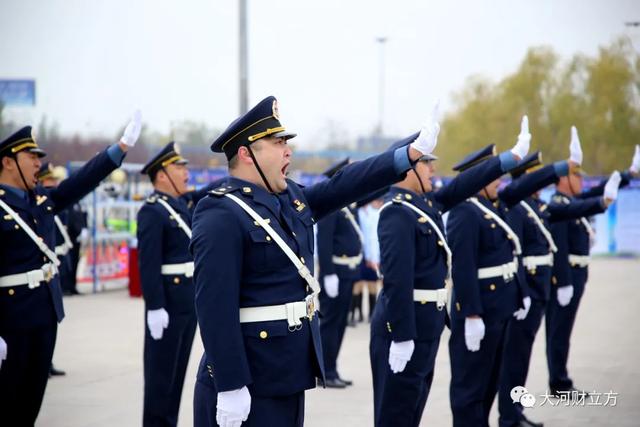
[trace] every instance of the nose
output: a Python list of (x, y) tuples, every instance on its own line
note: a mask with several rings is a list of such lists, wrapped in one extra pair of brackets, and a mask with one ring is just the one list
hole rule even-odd
[(292, 153), (292, 150), (290, 146), (288, 145), (286, 145), (285, 154), (285, 158), (287, 158), (291, 157)]

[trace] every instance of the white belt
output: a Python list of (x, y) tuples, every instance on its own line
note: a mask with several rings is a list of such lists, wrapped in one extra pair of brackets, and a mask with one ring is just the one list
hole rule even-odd
[(194, 262), (186, 262), (188, 263), (174, 264), (165, 264), (161, 266), (161, 273), (164, 275), (184, 275), (187, 277), (192, 277), (194, 273)]
[(569, 254), (568, 259), (571, 266), (587, 267), (589, 265), (590, 261), (590, 256), (588, 255), (579, 255)]
[(415, 289), (413, 291), (413, 300), (416, 302), (426, 303), (427, 302), (435, 302), (438, 310), (442, 310), (447, 302), (448, 292), (446, 288), (442, 288), (437, 290)]
[(517, 259), (515, 259), (511, 262), (507, 263), (497, 266), (491, 267), (487, 267), (478, 269), (478, 279), (484, 279), (498, 277), (502, 277), (506, 281), (511, 280), (517, 271), (518, 265)]
[(312, 319), (315, 312), (315, 305), (313, 295), (309, 295), (302, 301), (295, 302), (278, 305), (255, 307), (250, 307), (240, 308), (240, 323), (262, 322), (266, 321), (287, 320), (290, 331), (301, 329), (302, 325), (301, 319), (305, 318)]
[(359, 253), (359, 255), (351, 257), (346, 257), (332, 256), (332, 262), (337, 265), (348, 266), (352, 270), (359, 266), (363, 259), (363, 255)]
[(67, 244), (65, 243), (55, 247), (55, 254), (60, 256), (64, 256), (69, 252), (69, 248)]
[(527, 256), (523, 258), (523, 266), (529, 270), (533, 270), (539, 266), (553, 266), (553, 253), (549, 253), (545, 255), (535, 256)]
[(28, 285), (30, 289), (40, 286), (40, 282), (45, 281), (49, 282), (57, 273), (56, 267), (51, 263), (46, 263), (41, 268), (22, 273), (14, 274), (0, 277), (0, 287), (11, 287), (15, 286)]

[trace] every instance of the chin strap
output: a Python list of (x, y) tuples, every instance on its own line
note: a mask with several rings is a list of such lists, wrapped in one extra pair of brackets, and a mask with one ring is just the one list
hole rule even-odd
[(17, 154), (16, 156), (12, 158), (16, 164), (19, 174), (29, 197), (34, 198), (34, 194), (33, 190), (29, 187), (25, 179), (22, 171), (18, 161), (17, 160)]
[(268, 180), (267, 179), (259, 165), (255, 156), (252, 150), (249, 145), (245, 145), (254, 163), (255, 167), (257, 170), (267, 189), (270, 193), (274, 194), (274, 192), (269, 184)]
[(171, 177), (167, 171), (164, 167), (161, 167), (161, 170), (164, 172), (173, 188), (179, 198), (182, 194), (177, 188), (177, 187)]
[[(425, 188), (421, 179), (416, 169), (415, 165), (414, 163), (411, 167), (411, 169), (416, 176), (417, 179), (419, 183), (421, 189), (422, 195), (426, 194)], [(417, 162), (416, 163), (417, 165)]]

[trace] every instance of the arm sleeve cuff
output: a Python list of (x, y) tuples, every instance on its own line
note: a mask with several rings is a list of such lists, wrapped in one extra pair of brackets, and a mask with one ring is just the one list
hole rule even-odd
[(408, 147), (401, 147), (396, 149), (394, 153), (394, 168), (397, 174), (401, 174), (411, 169), (411, 165), (410, 160), (408, 154)]
[(515, 157), (511, 151), (508, 151), (504, 152), (499, 155), (500, 163), (502, 171), (506, 173), (508, 171), (512, 169), (516, 166), (518, 162)]
[(118, 144), (113, 144), (115, 145), (111, 145), (107, 150), (107, 153), (111, 160), (117, 165), (121, 165), (123, 158), (124, 160), (125, 153), (120, 147)]
[(553, 164), (554, 169), (556, 174), (558, 177), (567, 176), (569, 172), (569, 165), (567, 161), (558, 161)]

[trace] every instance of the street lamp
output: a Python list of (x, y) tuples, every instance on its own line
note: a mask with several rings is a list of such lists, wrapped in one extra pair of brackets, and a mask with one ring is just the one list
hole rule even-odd
[(384, 73), (385, 69), (384, 46), (388, 39), (387, 37), (381, 36), (375, 38), (379, 46), (379, 78), (378, 99), (379, 103), (378, 114), (378, 122), (376, 132), (378, 138), (381, 138), (383, 134), (384, 106)]

